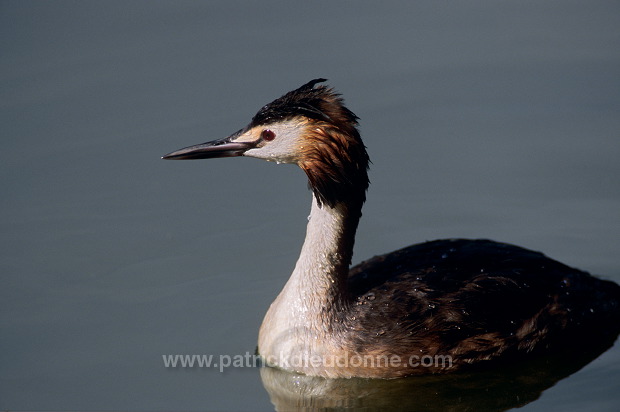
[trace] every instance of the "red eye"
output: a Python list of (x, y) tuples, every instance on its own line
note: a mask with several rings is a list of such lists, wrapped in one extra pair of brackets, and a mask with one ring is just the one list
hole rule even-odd
[(275, 139), (276, 135), (274, 132), (268, 129), (266, 129), (262, 131), (261, 136), (263, 140), (268, 141), (272, 141)]

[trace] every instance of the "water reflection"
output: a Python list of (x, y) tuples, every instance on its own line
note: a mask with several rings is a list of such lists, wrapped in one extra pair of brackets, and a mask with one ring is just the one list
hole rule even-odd
[(502, 411), (523, 406), (539, 398), (543, 391), (553, 386), (562, 379), (574, 373), (589, 363), (610, 347), (614, 342), (605, 342), (579, 355), (571, 354), (558, 354), (554, 356), (536, 359), (514, 365), (507, 365), (491, 370), (444, 375), (436, 375), (390, 380), (352, 379), (325, 379), (290, 373), (275, 368), (265, 367), (261, 369), (261, 379), (277, 411), (299, 410), (304, 411), (330, 411), (349, 410), (378, 411), (463, 411), (467, 410), (486, 411)]

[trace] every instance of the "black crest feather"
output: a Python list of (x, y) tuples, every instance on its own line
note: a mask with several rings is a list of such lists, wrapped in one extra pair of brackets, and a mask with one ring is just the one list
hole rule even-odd
[(298, 88), (288, 93), (261, 108), (252, 120), (250, 126), (255, 126), (268, 124), (273, 122), (280, 121), (297, 116), (305, 116), (312, 119), (330, 121), (329, 116), (320, 109), (320, 103), (329, 88), (324, 86), (317, 88), (313, 88), (316, 84), (328, 81), (323, 78), (318, 78), (310, 81)]

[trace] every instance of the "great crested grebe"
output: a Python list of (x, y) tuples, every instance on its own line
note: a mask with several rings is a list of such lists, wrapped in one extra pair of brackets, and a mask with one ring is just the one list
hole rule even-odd
[(259, 332), (258, 353), (271, 365), (308, 375), (332, 378), (343, 377), (393, 378), (416, 374), (450, 372), (487, 361), (519, 359), (522, 355), (570, 348), (579, 350), (593, 341), (616, 339), (620, 322), (620, 286), (610, 281), (601, 280), (548, 258), (540, 253), (507, 244), (486, 240), (447, 239), (418, 244), (368, 260), (350, 269), (355, 234), (369, 182), (367, 173), (369, 158), (357, 128), (357, 116), (345, 107), (341, 96), (325, 85), (315, 86), (326, 79), (315, 79), (277, 99), (260, 109), (247, 126), (226, 138), (192, 146), (165, 155), (163, 159), (200, 159), (245, 156), (298, 165), (307, 175), (312, 194), (311, 213), (301, 254), (288, 281), (267, 312)]

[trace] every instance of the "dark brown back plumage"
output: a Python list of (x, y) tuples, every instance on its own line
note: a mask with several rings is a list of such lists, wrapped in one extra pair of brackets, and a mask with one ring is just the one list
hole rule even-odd
[[(585, 272), (567, 266), (536, 252), (508, 244), (485, 240), (449, 239), (418, 244), (368, 260), (352, 268), (349, 277), (349, 290), (352, 309), (356, 332), (350, 336), (358, 348), (380, 352), (405, 354), (452, 355), (454, 369), (462, 369), (481, 361), (514, 359), (528, 354), (564, 350), (583, 350), (598, 345), (611, 345), (620, 331), (620, 287), (615, 283), (598, 279)], [(404, 374), (429, 372), (422, 370), (404, 369)]]

